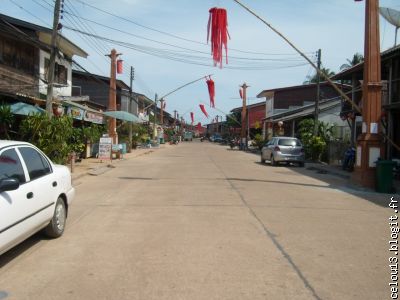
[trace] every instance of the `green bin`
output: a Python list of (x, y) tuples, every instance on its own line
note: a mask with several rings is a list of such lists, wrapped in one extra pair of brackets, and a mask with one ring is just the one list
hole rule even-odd
[(382, 193), (391, 193), (393, 190), (393, 169), (396, 165), (396, 162), (389, 160), (378, 160), (376, 163), (376, 191)]

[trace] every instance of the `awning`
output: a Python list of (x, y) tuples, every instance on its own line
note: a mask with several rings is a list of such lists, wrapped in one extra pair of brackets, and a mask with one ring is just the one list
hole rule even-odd
[(106, 111), (108, 112), (104, 112), (104, 115), (114, 118), (126, 121), (128, 121), (136, 123), (140, 123), (140, 119), (136, 116), (135, 115), (125, 111)]
[(27, 115), (40, 114), (45, 113), (45, 110), (37, 106), (36, 106), (21, 102), (18, 102), (11, 105), (10, 104), (10, 109), (13, 114), (23, 115)]

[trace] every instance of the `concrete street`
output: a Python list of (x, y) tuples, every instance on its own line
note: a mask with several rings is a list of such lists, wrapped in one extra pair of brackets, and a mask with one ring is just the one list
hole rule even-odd
[(258, 156), (207, 142), (192, 141), (165, 147), (146, 154), (118, 162), (115, 167), (101, 175), (80, 177), (75, 181), (77, 196), (71, 208), (66, 231), (62, 239), (48, 240), (37, 234), (0, 258), (0, 299), (230, 299), (390, 299), (389, 284), (390, 278), (388, 242), (390, 238), (388, 218), (393, 212), (387, 206), (391, 196), (354, 190), (341, 178), (293, 166), (273, 167), (259, 163)]

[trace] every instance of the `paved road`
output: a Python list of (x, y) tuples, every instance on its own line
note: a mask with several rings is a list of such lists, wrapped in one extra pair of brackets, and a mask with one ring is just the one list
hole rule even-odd
[(99, 176), (87, 176), (79, 179), (76, 199), (71, 209), (65, 236), (56, 240), (45, 240), (38, 234), (0, 258), (0, 299), (253, 299), (389, 299), (388, 239), (389, 232), (387, 219), (391, 211), (384, 207), (390, 196), (354, 192), (350, 189), (337, 189), (343, 182), (330, 176), (296, 167), (272, 167), (260, 164), (257, 156), (208, 143), (191, 142), (156, 150), (152, 153), (119, 163), (117, 167)]

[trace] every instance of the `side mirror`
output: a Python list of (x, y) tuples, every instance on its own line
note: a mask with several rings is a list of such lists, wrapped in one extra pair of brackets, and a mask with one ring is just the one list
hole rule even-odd
[(0, 180), (0, 193), (6, 191), (10, 191), (18, 189), (18, 188), (20, 184), (19, 180), (14, 178), (7, 178)]

